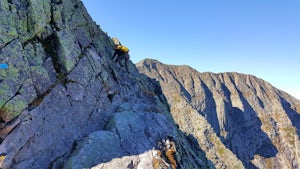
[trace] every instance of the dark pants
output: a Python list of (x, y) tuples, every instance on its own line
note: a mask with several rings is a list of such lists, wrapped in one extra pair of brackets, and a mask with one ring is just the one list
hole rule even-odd
[(113, 60), (113, 62), (116, 55), (117, 57), (118, 58), (114, 61), (116, 62), (120, 61), (125, 60), (125, 67), (127, 72), (129, 73), (128, 66), (129, 55), (126, 53), (121, 52), (117, 51), (116, 50), (111, 60)]

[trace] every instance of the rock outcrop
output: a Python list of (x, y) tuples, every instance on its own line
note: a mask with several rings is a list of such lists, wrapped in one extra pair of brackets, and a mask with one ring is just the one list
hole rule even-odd
[(112, 62), (113, 46), (113, 40), (93, 22), (80, 0), (0, 0), (0, 63), (5, 63), (9, 65), (8, 70), (0, 69), (0, 142), (0, 162), (1, 168), (23, 168), (102, 168), (152, 168), (152, 152), (158, 141), (168, 136), (172, 136), (176, 141), (177, 151), (177, 163), (182, 168), (206, 168), (213, 165), (207, 161), (203, 152), (197, 144), (189, 144), (190, 138), (178, 129), (171, 116), (165, 99), (161, 93), (159, 85), (153, 82), (147, 77), (139, 73), (133, 63), (128, 63), (130, 75), (121, 64)]
[(178, 66), (166, 65), (154, 60), (146, 59), (137, 64), (138, 69), (143, 73), (159, 82), (170, 106), (171, 112), (174, 119), (182, 131), (195, 137), (201, 149), (205, 151), (207, 158), (213, 162), (216, 168), (241, 168), (237, 162), (240, 160), (246, 168), (299, 168), (300, 160), (298, 155), (300, 151), (299, 147), (300, 111), (300, 101), (292, 97), (286, 93), (275, 88), (270, 84), (260, 79), (250, 75), (235, 73), (200, 73), (193, 69), (187, 66)]

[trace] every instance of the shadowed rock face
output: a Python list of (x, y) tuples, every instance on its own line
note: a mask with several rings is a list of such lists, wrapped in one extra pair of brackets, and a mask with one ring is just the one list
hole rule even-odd
[(180, 168), (200, 168), (214, 167), (212, 163), (208, 162), (198, 144), (189, 144), (193, 136), (188, 137), (177, 128), (169, 112), (168, 106), (159, 85), (144, 75), (140, 74), (130, 61), (129, 65), (130, 75), (120, 63), (113, 63), (111, 59), (113, 52), (113, 41), (95, 24), (87, 13), (81, 1), (77, 0), (0, 0), (0, 63), (8, 63), (9, 69), (0, 69), (0, 139), (1, 168), (89, 168), (94, 167), (105, 168), (134, 168), (139, 167), (152, 168), (152, 148), (156, 146), (158, 140), (171, 136), (175, 139), (178, 147), (177, 158)]
[(137, 64), (138, 69), (143, 73), (159, 82), (170, 106), (171, 112), (175, 121), (179, 126), (181, 130), (195, 137), (201, 148), (205, 151), (207, 158), (213, 162), (217, 168), (232, 168), (230, 162), (233, 160), (240, 159), (246, 168), (299, 168), (299, 159), (297, 154), (299, 153), (299, 123), (300, 101), (277, 89), (268, 83), (253, 76), (249, 75), (234, 73), (222, 73), (218, 74), (210, 73), (200, 73), (187, 66), (176, 66), (166, 65), (154, 60), (147, 59)]

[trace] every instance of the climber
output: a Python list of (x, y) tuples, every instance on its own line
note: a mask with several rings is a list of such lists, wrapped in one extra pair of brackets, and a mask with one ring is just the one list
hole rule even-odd
[(3, 168), (4, 163), (3, 165), (5, 158), (6, 160), (7, 154), (5, 153), (1, 153), (0, 156), (0, 168)]
[[(128, 47), (127, 49), (126, 47), (121, 45), (122, 44), (116, 44), (114, 48), (115, 52), (112, 58), (110, 59), (114, 61), (115, 59), (115, 62), (120, 61), (124, 59), (125, 61), (125, 66), (127, 73), (129, 73), (128, 66), (128, 61), (130, 57), (128, 53), (129, 53)], [(117, 57), (116, 61), (115, 58), (114, 60), (115, 56), (117, 56)]]
[(171, 164), (172, 168), (172, 169), (176, 169), (177, 167), (176, 161), (174, 155), (175, 157), (176, 151), (176, 147), (175, 143), (170, 136), (169, 138), (168, 138), (164, 141), (165, 147), (165, 155)]
[(0, 162), (3, 162), (5, 159), (7, 155), (6, 153), (1, 153), (0, 156)]
[(166, 162), (165, 161), (162, 157), (161, 151), (159, 150), (154, 150), (153, 153), (153, 160), (152, 162), (154, 169), (167, 169), (169, 168), (169, 164)]

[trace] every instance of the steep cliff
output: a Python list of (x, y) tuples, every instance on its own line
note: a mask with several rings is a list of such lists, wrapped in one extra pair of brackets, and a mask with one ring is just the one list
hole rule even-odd
[(179, 126), (181, 130), (195, 137), (201, 149), (205, 151), (207, 158), (213, 162), (217, 168), (232, 168), (232, 160), (241, 160), (243, 164), (246, 168), (299, 168), (300, 159), (298, 155), (300, 151), (299, 147), (300, 107), (300, 102), (286, 93), (275, 88), (271, 85), (263, 80), (250, 75), (235, 73), (200, 73), (193, 69), (187, 66), (178, 66), (166, 65), (154, 60), (147, 59), (137, 64), (139, 70), (159, 82), (170, 106), (171, 112), (175, 121)]
[(197, 144), (189, 144), (193, 136), (187, 136), (177, 128), (169, 112), (169, 108), (158, 84), (138, 72), (134, 65), (129, 61), (129, 74), (121, 64), (112, 62), (113, 42), (92, 20), (80, 0), (0, 0), (0, 63), (8, 63), (9, 69), (0, 69), (0, 135), (1, 139), (0, 152), (0, 162), (1, 168), (88, 168), (152, 168), (152, 152), (158, 141), (169, 136), (173, 137), (176, 143), (177, 151), (176, 157), (179, 168), (200, 168), (215, 167), (205, 157), (204, 153)]

